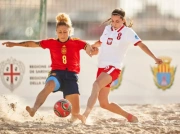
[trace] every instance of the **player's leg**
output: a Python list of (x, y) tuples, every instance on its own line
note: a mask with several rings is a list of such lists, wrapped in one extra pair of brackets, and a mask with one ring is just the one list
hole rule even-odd
[(71, 116), (70, 122), (74, 122), (78, 117), (80, 110), (79, 92), (78, 82), (78, 78), (77, 74), (70, 72), (67, 71), (65, 76), (64, 83), (64, 88), (63, 92), (64, 98), (70, 101), (72, 105)]
[(64, 98), (67, 99), (69, 102), (70, 100), (71, 105), (72, 103), (71, 117), (70, 122), (73, 122), (77, 120), (75, 119), (77, 119), (80, 112), (80, 107), (79, 98), (79, 94), (70, 94), (72, 95), (68, 95)]
[(85, 111), (81, 117), (82, 118), (80, 118), (83, 123), (87, 122), (86, 121), (86, 119), (90, 113), (97, 100), (99, 93), (100, 90), (104, 87), (111, 82), (112, 79), (110, 75), (106, 73), (102, 72), (97, 78), (95, 82), (94, 81), (93, 86), (91, 94), (88, 100), (87, 106)]
[(104, 87), (104, 88), (100, 90), (98, 98), (99, 102), (101, 107), (108, 110), (112, 112), (120, 115), (124, 117), (130, 122), (138, 122), (138, 121), (137, 117), (129, 113), (124, 110), (118, 105), (117, 104), (112, 102), (110, 103), (108, 99), (108, 96), (110, 91), (110, 87)]
[(48, 95), (53, 91), (55, 91), (59, 89), (60, 87), (60, 83), (57, 79), (56, 77), (52, 76), (51, 76), (47, 78), (45, 87), (44, 88), (38, 95), (35, 102), (33, 107), (31, 109), (28, 105), (26, 108), (26, 109), (29, 113), (32, 118), (34, 116), (36, 112), (39, 108), (45, 101)]

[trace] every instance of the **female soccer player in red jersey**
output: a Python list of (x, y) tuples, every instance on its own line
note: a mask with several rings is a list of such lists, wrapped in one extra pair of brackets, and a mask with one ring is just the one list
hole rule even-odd
[(110, 103), (108, 99), (108, 97), (110, 90), (110, 86), (111, 82), (117, 79), (121, 71), (121, 66), (129, 45), (139, 46), (144, 52), (154, 59), (157, 64), (161, 64), (162, 60), (155, 57), (151, 51), (148, 48), (141, 40), (135, 32), (130, 28), (126, 26), (125, 13), (122, 9), (116, 9), (112, 12), (111, 17), (108, 21), (111, 21), (111, 25), (107, 25), (99, 41), (92, 45), (93, 47), (97, 47), (101, 46), (101, 50), (99, 55), (98, 66), (99, 68), (97, 73), (97, 77), (93, 85), (91, 96), (89, 97), (86, 109), (84, 113), (80, 118), (83, 123), (85, 123), (87, 118), (91, 111), (98, 98), (101, 107), (110, 111), (117, 114), (124, 116), (130, 122), (136, 122), (138, 121), (137, 117), (127, 112), (121, 108), (121, 107), (114, 103)]
[(80, 111), (79, 100), (79, 91), (77, 82), (78, 80), (77, 74), (80, 72), (80, 50), (84, 49), (88, 55), (92, 56), (93, 55), (98, 53), (94, 50), (90, 48), (92, 47), (84, 41), (70, 37), (72, 30), (72, 24), (70, 19), (68, 15), (64, 13), (59, 13), (56, 18), (57, 22), (56, 27), (56, 31), (58, 38), (59, 39), (53, 39), (41, 40), (40, 42), (28, 41), (19, 43), (9, 42), (5, 42), (2, 44), (7, 46), (6, 47), (22, 46), (23, 47), (42, 47), (43, 49), (47, 49), (46, 48), (50, 50), (51, 59), (52, 63), (51, 66), (52, 70), (50, 73), (49, 77), (47, 78), (45, 86), (43, 90), (39, 93), (37, 97), (34, 105), (32, 108), (28, 106), (27, 105), (26, 109), (29, 113), (31, 117), (33, 117), (38, 109), (45, 101), (48, 95), (52, 92), (62, 91), (63, 93), (64, 98), (70, 101), (72, 105), (72, 110), (71, 115), (72, 113), (71, 121), (75, 120), (78, 116)]

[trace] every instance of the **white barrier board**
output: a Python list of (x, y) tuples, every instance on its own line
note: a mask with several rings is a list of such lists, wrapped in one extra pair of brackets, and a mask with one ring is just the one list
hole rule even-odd
[[(110, 96), (109, 97), (110, 101), (114, 101), (121, 104), (132, 104), (163, 103), (176, 103), (180, 102), (180, 82), (177, 81), (180, 80), (180, 73), (178, 65), (180, 65), (180, 42), (176, 41), (143, 41), (156, 56), (162, 56), (167, 59), (167, 64), (160, 67), (155, 64), (154, 60), (147, 55), (138, 47), (131, 46), (128, 51), (124, 61), (124, 70), (122, 74), (122, 80), (116, 82), (121, 85), (116, 89), (110, 92)], [(0, 41), (0, 94), (11, 94), (16, 95), (23, 98), (28, 103), (33, 104), (38, 93), (43, 89), (46, 78), (50, 69), (50, 63), (51, 65), (49, 50), (44, 49), (40, 48), (27, 48), (19, 47), (7, 48), (1, 45), (4, 41)], [(92, 84), (96, 77), (97, 65), (97, 56), (90, 58), (82, 49), (81, 54), (81, 71), (79, 75), (79, 85), (81, 96), (81, 105), (85, 105), (89, 96), (91, 92)], [(58, 93), (51, 94), (45, 102), (44, 106), (49, 106), (53, 105), (56, 101), (63, 97), (61, 92), (56, 92)], [(166, 58), (170, 56), (171, 60)], [(93, 43), (93, 41), (89, 41), (87, 42)], [(154, 67), (152, 71), (150, 67)], [(155, 84), (156, 79), (157, 83)]]

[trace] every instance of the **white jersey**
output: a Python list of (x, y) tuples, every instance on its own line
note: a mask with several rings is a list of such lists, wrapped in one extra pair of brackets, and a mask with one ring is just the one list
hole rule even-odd
[(98, 66), (99, 68), (103, 68), (107, 66), (111, 65), (119, 69), (121, 69), (122, 65), (122, 62), (124, 58), (126, 53), (129, 46), (129, 45), (134, 44), (135, 46), (138, 42), (142, 41), (141, 40), (138, 36), (132, 29), (125, 26), (123, 26), (120, 28), (116, 30), (113, 29), (111, 25), (107, 25), (109, 26), (106, 26), (102, 35), (100, 38), (101, 43), (102, 42), (98, 59)]

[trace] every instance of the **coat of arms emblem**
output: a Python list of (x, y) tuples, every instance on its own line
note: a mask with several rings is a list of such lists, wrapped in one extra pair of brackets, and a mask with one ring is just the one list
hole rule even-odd
[(25, 69), (24, 64), (22, 62), (15, 60), (17, 59), (9, 58), (11, 59), (7, 59), (7, 60), (0, 63), (0, 74), (1, 80), (5, 87), (6, 87), (11, 90), (12, 93), (16, 87), (17, 88), (20, 84), (23, 78), (23, 73), (24, 75)]
[(107, 45), (111, 45), (113, 41), (113, 38), (108, 38), (107, 41)]
[(169, 57), (161, 57), (161, 58), (163, 61), (163, 63), (159, 65), (158, 65), (155, 67), (151, 67), (152, 72), (154, 76), (154, 81), (156, 86), (161, 89), (164, 90), (165, 90), (171, 87), (173, 83), (175, 75), (176, 69), (176, 67), (172, 66), (170, 66), (171, 60), (173, 60)]

